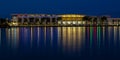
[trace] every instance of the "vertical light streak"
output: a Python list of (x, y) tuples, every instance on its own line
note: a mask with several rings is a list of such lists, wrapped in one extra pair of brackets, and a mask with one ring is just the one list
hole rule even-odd
[(103, 42), (102, 43), (104, 47), (105, 43), (105, 37), (106, 39), (105, 34), (105, 27), (101, 27), (104, 28), (102, 30), (103, 34), (102, 32), (103, 36), (102, 34), (103, 38)]
[[(84, 32), (84, 27), (77, 27), (77, 32), (76, 30), (77, 36), (76, 34), (77, 38), (76, 40), (77, 46), (77, 50), (79, 53), (82, 41), (85, 42), (82, 40), (85, 40), (81, 38), (84, 37), (85, 37)], [(84, 43), (83, 42), (83, 44), (84, 44)]]
[(10, 37), (11, 29), (6, 29), (6, 33), (7, 31), (6, 35), (8, 42), (8, 46), (10, 46)]
[[(82, 33), (83, 40), (82, 38), (83, 42), (84, 45), (85, 43), (85, 37), (86, 39), (85, 35), (86, 37), (85, 32), (85, 27), (79, 27), (80, 35)], [(82, 32), (81, 30), (82, 28)], [(80, 38), (80, 40), (81, 40), (81, 39)]]
[(98, 27), (98, 38), (99, 36), (98, 41), (98, 45), (100, 49), (101, 37), (101, 29), (102, 28)]
[[(57, 34), (58, 38), (58, 46), (61, 47), (62, 35), (61, 36), (62, 32), (61, 33), (62, 29), (61, 27), (57, 27), (58, 31), (58, 36)], [(53, 37), (52, 39), (53, 35), (51, 31), (51, 45), (52, 43)], [(62, 50), (61, 48), (58, 48), (58, 52)], [(53, 32), (52, 28), (51, 29)]]
[(14, 43), (14, 28), (10, 28), (12, 29), (11, 33), (12, 31), (11, 38), (11, 46), (13, 49)]
[(37, 40), (38, 38), (37, 42), (37, 46), (39, 47), (40, 37), (40, 28), (38, 26), (37, 31), (37, 38), (38, 36)]
[(79, 43), (80, 45), (80, 39), (81, 41), (80, 37), (82, 36), (79, 36), (80, 34), (79, 30), (80, 32), (79, 28), (81, 27), (77, 27), (76, 30), (76, 45), (77, 47), (76, 52), (79, 52), (80, 47)]
[(66, 49), (66, 27), (62, 27), (63, 39), (63, 41), (62, 41), (64, 49), (63, 50), (65, 53)]
[(31, 41), (30, 45), (31, 43), (31, 49), (32, 47), (33, 36), (33, 28), (31, 26), (30, 30), (31, 28), (31, 37), (30, 35), (31, 39), (30, 41)]
[(0, 46), (1, 44), (1, 27), (0, 29)]
[(16, 29), (17, 28), (12, 28), (12, 38), (11, 36), (12, 40), (12, 43), (11, 41), (12, 48), (16, 48), (17, 46), (17, 38), (16, 34), (17, 36)]
[(46, 27), (44, 27), (44, 45), (46, 48)]
[(16, 39), (17, 40), (16, 36), (17, 38), (16, 34), (17, 36), (16, 32), (16, 28), (14, 28), (14, 47), (18, 46), (17, 45), (16, 41), (17, 43)]
[(23, 29), (24, 35), (23, 34), (24, 38), (24, 44), (26, 44), (27, 36), (27, 32), (28, 32), (26, 28)]
[[(62, 38), (61, 40), (62, 37), (61, 36), (61, 29), (63, 28), (59, 27), (58, 28), (58, 46), (60, 46)], [(51, 37), (53, 35), (51, 31)], [(51, 40), (53, 39), (52, 37)], [(51, 29), (52, 31), (52, 28)]]
[(93, 35), (93, 27), (90, 27), (90, 49), (92, 47), (92, 43)]
[[(120, 26), (118, 32), (119, 30), (119, 44), (120, 42)], [(119, 45), (120, 47), (120, 44)]]
[[(108, 44), (109, 48), (110, 48), (110, 44), (111, 40), (110, 42), (111, 38), (111, 28), (113, 27), (108, 27), (108, 41), (109, 39)], [(113, 37), (114, 37), (114, 36), (113, 35)]]
[(68, 28), (67, 32), (68, 42), (68, 46), (67, 44), (68, 48), (69, 53), (71, 50), (71, 36), (70, 38), (71, 34), (71, 29), (70, 31), (71, 27), (66, 27)]
[(116, 42), (117, 39), (117, 33), (116, 35), (117, 31), (117, 27), (114, 27), (114, 43), (115, 47), (116, 45), (117, 40)]
[[(53, 45), (53, 27), (50, 27), (50, 32), (51, 36), (50, 34), (51, 38), (50, 36), (51, 40), (50, 38), (51, 42), (50, 40), (51, 44), (51, 48)], [(59, 33), (58, 32), (58, 34), (59, 34)]]
[(16, 37), (17, 43), (16, 41), (17, 44), (17, 48), (19, 44), (19, 28), (16, 28)]
[(69, 50), (68, 52), (69, 49), (68, 42), (68, 28), (70, 27), (66, 27), (66, 45), (65, 43), (66, 47), (66, 51), (68, 54)]
[(76, 48), (76, 27), (73, 27), (73, 52), (75, 52)]

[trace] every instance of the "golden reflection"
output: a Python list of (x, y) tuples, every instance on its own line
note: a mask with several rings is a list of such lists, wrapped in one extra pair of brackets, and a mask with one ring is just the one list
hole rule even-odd
[(77, 42), (76, 37), (76, 27), (73, 27), (73, 32), (72, 30), (73, 35), (72, 33), (73, 41), (73, 52), (75, 52), (76, 48), (76, 40)]
[(116, 45), (116, 41), (117, 43), (116, 39), (117, 41), (117, 33), (116, 35), (117, 31), (117, 27), (115, 25), (114, 30), (114, 45)]
[[(112, 27), (108, 27), (108, 40), (111, 40), (111, 38), (112, 32), (111, 34)], [(110, 41), (108, 41), (109, 45), (110, 48)]]
[(61, 33), (62, 35), (62, 30), (61, 32), (62, 27), (58, 27), (58, 46), (60, 46), (62, 38)]
[[(83, 43), (84, 45), (86, 37), (85, 32), (85, 28), (87, 27), (79, 27), (78, 31), (79, 29), (79, 36), (78, 34), (79, 38), (79, 42)], [(78, 47), (79, 45), (79, 49), (78, 52), (80, 49), (81, 44), (79, 43)], [(82, 35), (82, 36), (81, 37), (81, 35)], [(82, 40), (83, 40), (83, 41), (82, 42)]]
[(62, 41), (63, 45), (65, 48), (64, 47), (65, 51), (67, 49), (66, 46), (66, 39), (67, 41), (66, 36), (67, 36), (66, 33), (66, 28), (68, 27), (62, 27)]
[[(58, 38), (59, 38), (59, 44), (60, 44), (60, 40), (62, 40), (62, 42), (63, 43), (62, 46), (63, 46), (63, 50), (64, 52), (71, 52), (72, 53), (72, 52), (75, 52), (80, 50), (81, 44), (82, 43), (82, 36), (84, 36), (85, 39), (85, 31), (83, 31), (85, 29), (85, 27), (61, 27), (61, 28), (58, 28)], [(82, 33), (83, 32), (83, 33)], [(83, 34), (83, 35), (82, 35)]]
[(70, 45), (71, 47), (72, 39), (71, 35), (72, 35), (71, 31), (71, 27), (69, 28), (68, 29), (67, 33), (68, 41), (68, 47), (69, 45), (68, 49), (69, 47), (70, 49), (67, 50), (71, 51), (71, 49)]
[(11, 29), (6, 29), (6, 33), (7, 31), (6, 36), (8, 41), (8, 45), (10, 45), (10, 38), (11, 34), (10, 36), (11, 32)]
[[(11, 47), (16, 48), (17, 48), (19, 44), (18, 45), (19, 41), (19, 28), (11, 28), (11, 45), (10, 43)], [(8, 36), (8, 38), (9, 38), (9, 37)]]

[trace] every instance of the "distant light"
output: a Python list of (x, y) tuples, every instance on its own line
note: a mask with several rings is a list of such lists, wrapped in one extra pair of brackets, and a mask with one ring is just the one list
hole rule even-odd
[(71, 24), (71, 21), (69, 21), (66, 23)]
[(83, 21), (83, 24), (85, 24), (85, 21)]
[(61, 24), (61, 21), (58, 21), (58, 24)]
[(63, 23), (64, 24), (66, 24), (65, 20)]
[(18, 23), (13, 23), (15, 22), (11, 23), (14, 25), (18, 25)]
[(79, 21), (78, 24), (81, 24), (81, 21)]
[(73, 21), (73, 24), (77, 24), (76, 21)]

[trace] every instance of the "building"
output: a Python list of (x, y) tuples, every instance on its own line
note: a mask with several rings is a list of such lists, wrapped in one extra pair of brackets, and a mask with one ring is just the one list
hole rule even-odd
[(86, 23), (82, 21), (82, 19), (85, 15), (74, 14), (70, 14), (56, 15), (42, 14), (12, 14), (12, 19), (13, 25), (28, 25), (35, 24), (33, 25), (40, 24), (60, 24), (58, 25), (62, 24), (60, 25), (73, 24), (82, 24)]
[(101, 25), (119, 25), (120, 19), (120, 18), (112, 18), (108, 16), (98, 16), (100, 17), (96, 16), (91, 16), (76, 14), (64, 14), (58, 15), (52, 14), (54, 15), (46, 14), (12, 14), (12, 20), (11, 18), (12, 24), (11, 22), (12, 26), (17, 26), (26, 25), (26, 26), (30, 25), (34, 25), (35, 27), (35, 25), (40, 26), (40, 25), (47, 26), (45, 25), (51, 26), (55, 26), (53, 25), (57, 26), (61, 25), (61, 26), (65, 25), (63, 26), (67, 25), (69, 26), (70, 25), (76, 25), (80, 26), (81, 25), (89, 26), (96, 25), (94, 26)]
[(108, 23), (107, 21), (108, 25), (120, 25), (120, 18), (108, 18)]
[(62, 15), (57, 15), (62, 18), (61, 19), (61, 20), (58, 21), (58, 24), (60, 24), (67, 25), (65, 24), (70, 25), (76, 25), (85, 24), (85, 21), (83, 21), (83, 17), (85, 17), (85, 15), (73, 14), (64, 14)]
[(13, 24), (17, 25), (21, 25), (22, 23), (22, 25), (35, 24), (33, 25), (38, 24), (49, 24), (57, 22), (57, 15), (53, 15), (43, 14), (12, 14), (12, 20)]

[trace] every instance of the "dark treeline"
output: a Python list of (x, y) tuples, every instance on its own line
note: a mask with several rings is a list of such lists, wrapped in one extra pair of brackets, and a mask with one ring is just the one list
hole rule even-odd
[(10, 26), (8, 24), (9, 21), (10, 23), (10, 20), (4, 18), (0, 18), (0, 27)]

